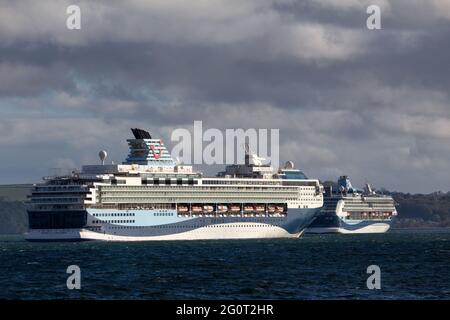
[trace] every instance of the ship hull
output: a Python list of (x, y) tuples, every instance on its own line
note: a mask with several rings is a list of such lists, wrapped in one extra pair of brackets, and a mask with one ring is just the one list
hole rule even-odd
[[(206, 240), (239, 239), (284, 238), (299, 238), (305, 229), (313, 220), (319, 212), (320, 208), (312, 209), (289, 209), (287, 216), (281, 217), (192, 217), (178, 217), (174, 210), (142, 210), (132, 211), (88, 210), (87, 225), (81, 228), (30, 229), (26, 236), (26, 241), (76, 241), (89, 240), (112, 241), (157, 241), (180, 240)], [(96, 219), (105, 215), (106, 213), (120, 220), (111, 220), (107, 218), (99, 224), (91, 223)], [(126, 214), (127, 219), (120, 218)]]
[(393, 220), (366, 220), (352, 221), (350, 224), (342, 220), (336, 224), (332, 224), (328, 226), (320, 225), (322, 226), (314, 226), (314, 224), (306, 229), (304, 233), (311, 234), (340, 233), (343, 234), (362, 234), (383, 233), (387, 232), (390, 228)]

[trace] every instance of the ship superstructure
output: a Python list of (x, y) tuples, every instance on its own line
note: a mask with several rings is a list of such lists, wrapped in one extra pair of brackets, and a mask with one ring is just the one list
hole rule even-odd
[(360, 190), (354, 189), (348, 176), (341, 176), (338, 181), (337, 190), (333, 190), (332, 186), (325, 187), (324, 200), (324, 205), (319, 215), (307, 229), (305, 233), (383, 233), (388, 231), (397, 213), (394, 200), (391, 196), (379, 194), (372, 190), (368, 183), (364, 190)]
[(216, 239), (299, 237), (318, 213), (323, 204), (323, 188), (317, 179), (309, 179), (290, 162), (283, 168), (274, 173), (270, 166), (262, 164), (262, 158), (247, 151), (245, 164), (228, 166), (225, 171), (214, 177), (204, 177), (201, 172), (195, 172), (191, 166), (178, 164), (173, 160), (161, 139), (153, 139), (148, 131), (132, 128), (134, 139), (127, 139), (130, 151), (124, 164), (105, 164), (106, 151), (100, 153), (102, 165), (85, 165), (80, 172), (75, 171), (68, 175), (49, 177), (43, 183), (35, 185), (29, 203), (29, 231), (25, 237), (29, 240), (103, 240), (122, 241)]

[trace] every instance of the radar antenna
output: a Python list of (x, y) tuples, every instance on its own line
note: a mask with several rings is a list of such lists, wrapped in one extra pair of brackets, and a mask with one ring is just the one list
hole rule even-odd
[(101, 150), (99, 153), (99, 157), (101, 161), (102, 166), (103, 165), (105, 164), (105, 160), (107, 157), (107, 152), (105, 150)]

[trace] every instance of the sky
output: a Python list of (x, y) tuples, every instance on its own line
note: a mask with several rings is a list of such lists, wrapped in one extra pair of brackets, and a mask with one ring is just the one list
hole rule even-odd
[[(194, 121), (201, 120), (205, 128), (272, 128), (280, 130), (280, 162), (291, 160), (310, 177), (335, 181), (340, 174), (349, 175), (354, 185), (361, 186), (367, 181), (377, 188), (416, 193), (450, 191), (450, 0), (278, 0), (207, 0), (185, 1), (163, 0), (54, 1), (0, 0), (0, 184), (37, 182), (53, 168), (74, 168), (89, 163), (98, 163), (98, 150), (108, 150), (108, 161), (122, 162), (127, 154), (126, 138), (131, 136), (130, 127), (145, 128), (171, 146), (171, 132), (177, 128), (192, 128)], [(81, 30), (69, 30), (66, 26), (67, 6), (77, 4), (81, 10)], [(377, 4), (381, 10), (381, 30), (369, 30), (366, 25), (368, 5)], [(201, 168), (210, 174), (214, 168)]]

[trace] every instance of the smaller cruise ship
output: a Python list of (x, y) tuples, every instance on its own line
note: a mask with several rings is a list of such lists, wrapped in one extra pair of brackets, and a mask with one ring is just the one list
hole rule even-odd
[(397, 213), (394, 200), (391, 196), (378, 194), (367, 183), (363, 191), (354, 189), (351, 184), (350, 179), (346, 176), (341, 176), (338, 181), (337, 190), (333, 190), (332, 186), (325, 186), (324, 205), (319, 215), (306, 230), (305, 233), (383, 233), (388, 231)]

